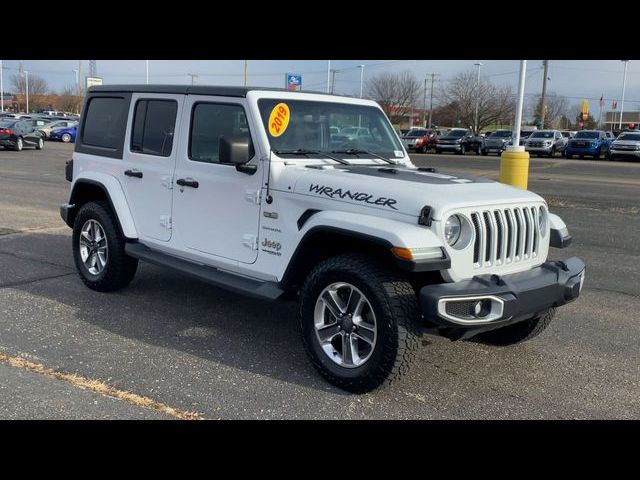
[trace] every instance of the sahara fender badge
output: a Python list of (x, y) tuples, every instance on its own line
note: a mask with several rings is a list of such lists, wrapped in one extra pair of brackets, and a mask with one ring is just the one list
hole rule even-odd
[(288, 105), (285, 103), (278, 103), (272, 110), (270, 114), (268, 123), (269, 125), (269, 131), (270, 135), (274, 137), (278, 137), (283, 134), (286, 130), (288, 126), (290, 117), (290, 111)]

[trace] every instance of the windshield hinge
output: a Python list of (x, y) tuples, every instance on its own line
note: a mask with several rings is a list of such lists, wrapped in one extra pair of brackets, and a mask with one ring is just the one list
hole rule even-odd
[(252, 250), (257, 250), (258, 248), (258, 240), (256, 236), (254, 235), (249, 234), (245, 234), (242, 238), (242, 244)]
[(251, 202), (259, 205), (261, 202), (261, 197), (262, 193), (261, 190), (249, 190), (245, 192), (245, 198), (249, 201)]

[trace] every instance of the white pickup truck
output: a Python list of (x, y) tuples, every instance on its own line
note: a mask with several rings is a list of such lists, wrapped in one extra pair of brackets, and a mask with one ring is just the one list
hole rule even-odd
[[(168, 267), (217, 286), (267, 300), (298, 298), (301, 334), (311, 361), (328, 381), (351, 392), (366, 392), (391, 381), (407, 371), (422, 333), (440, 334), (454, 340), (478, 336), (490, 344), (505, 345), (533, 338), (548, 325), (556, 308), (579, 297), (584, 277), (584, 263), (575, 257), (562, 261), (548, 261), (549, 247), (566, 247), (571, 240), (564, 222), (550, 211), (539, 195), (485, 179), (415, 167), (380, 106), (373, 101), (320, 94), (253, 88), (198, 86), (127, 85), (92, 87), (88, 90), (73, 156), (65, 171), (71, 186), (69, 201), (61, 207), (61, 216), (73, 230), (72, 249), (79, 276), (89, 288), (104, 292), (124, 288), (134, 277), (139, 259)], [(369, 134), (352, 138), (333, 133), (352, 127), (365, 129)]]

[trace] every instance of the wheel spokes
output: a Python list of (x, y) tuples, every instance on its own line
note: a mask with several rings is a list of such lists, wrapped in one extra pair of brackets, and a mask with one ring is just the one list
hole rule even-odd
[(352, 334), (361, 339), (370, 345), (373, 345), (375, 341), (375, 332), (373, 328), (360, 323), (361, 324), (357, 324), (357, 329)]
[(351, 314), (355, 316), (361, 310), (364, 303), (364, 298), (359, 292), (354, 289), (351, 289), (349, 299), (346, 308), (346, 313)]
[(354, 366), (354, 353), (357, 358), (357, 352), (354, 352), (353, 344), (351, 335), (343, 332), (342, 335), (342, 358), (344, 363), (348, 366)]
[(340, 305), (342, 302), (338, 296), (336, 291), (329, 290), (324, 292), (324, 293), (321, 297), (326, 307), (330, 312), (336, 319), (340, 317), (344, 310), (344, 308)]
[(336, 322), (317, 329), (318, 336), (320, 340), (321, 344), (330, 343), (340, 332), (340, 325)]

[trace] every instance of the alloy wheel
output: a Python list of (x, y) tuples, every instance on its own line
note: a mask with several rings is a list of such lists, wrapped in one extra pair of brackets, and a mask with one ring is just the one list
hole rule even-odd
[(355, 368), (364, 364), (371, 356), (375, 347), (377, 336), (377, 329), (376, 318), (371, 304), (365, 295), (353, 285), (343, 282), (337, 282), (329, 285), (319, 294), (314, 311), (314, 325), (317, 338), (324, 353), (337, 364), (346, 368)]
[(81, 230), (79, 238), (79, 249), (82, 262), (89, 272), (93, 275), (99, 275), (103, 271), (107, 264), (108, 258), (108, 248), (106, 236), (103, 228), (98, 221), (91, 219), (86, 221)]

